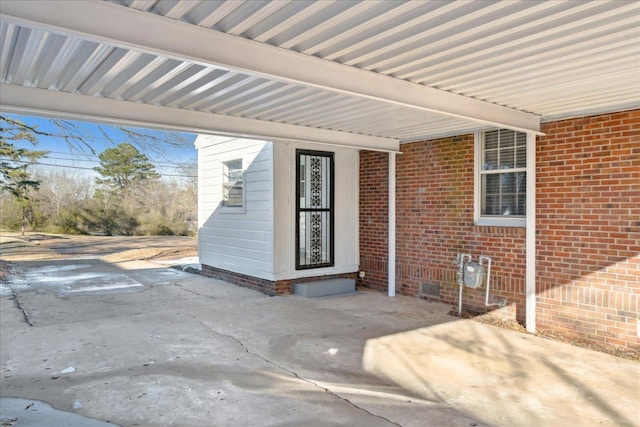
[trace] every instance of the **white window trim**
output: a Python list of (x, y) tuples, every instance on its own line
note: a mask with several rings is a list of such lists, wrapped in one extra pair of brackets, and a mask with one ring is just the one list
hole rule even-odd
[[(246, 213), (246, 182), (245, 178), (246, 168), (246, 159), (242, 156), (225, 159), (220, 161), (220, 208), (219, 212), (225, 214), (242, 213)], [(242, 184), (243, 182), (242, 191), (242, 206), (224, 206), (224, 198), (225, 170), (225, 164), (235, 160), (242, 160)]]
[[(526, 227), (526, 217), (511, 217), (481, 216), (481, 178), (482, 144), (485, 132), (474, 132), (474, 224), (481, 226), (521, 227)], [(526, 173), (527, 175), (527, 180), (533, 175), (530, 169), (530, 162), (527, 161)], [(528, 139), (527, 144), (529, 145)]]

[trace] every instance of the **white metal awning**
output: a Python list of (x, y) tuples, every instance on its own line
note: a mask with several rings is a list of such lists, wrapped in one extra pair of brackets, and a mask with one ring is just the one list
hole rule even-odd
[(192, 131), (324, 142), (396, 151), (399, 143), (470, 132), (496, 126), (538, 133), (541, 120), (640, 107), (640, 3), (621, 1), (453, 1), (204, 1), (127, 0), (103, 1), (50, 1), (28, 2), (4, 0), (0, 6), (0, 98), (2, 110), (26, 114), (52, 114), (67, 117)]

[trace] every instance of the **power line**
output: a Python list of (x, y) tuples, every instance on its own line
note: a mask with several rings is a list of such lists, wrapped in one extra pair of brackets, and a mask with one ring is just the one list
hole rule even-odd
[[(85, 153), (78, 154), (78, 156), (86, 158), (85, 159), (74, 157), (60, 157), (46, 156), (47, 159), (66, 160), (84, 162), (88, 162), (99, 163), (99, 160), (92, 160), (100, 158), (97, 155)], [(160, 162), (152, 161), (153, 165), (170, 166), (179, 166), (185, 164), (195, 163), (195, 158), (190, 161), (178, 162)], [(69, 156), (73, 154), (68, 152), (62, 151), (57, 151), (45, 150), (49, 153), (58, 154), (63, 154)]]
[(58, 160), (73, 161), (84, 162), (95, 163), (99, 163), (99, 161), (98, 160), (88, 159), (81, 159), (65, 157), (45, 156), (46, 159)]
[[(35, 162), (19, 161), (13, 161), (17, 163), (33, 165), (50, 166), (54, 167), (63, 168), (74, 169), (95, 171), (93, 168), (76, 166), (66, 165), (60, 165), (47, 163)], [(197, 176), (187, 175), (171, 174), (157, 173), (162, 177), (174, 177), (193, 178), (197, 178)]]
[[(100, 160), (88, 159), (90, 158), (84, 159), (80, 158), (80, 159), (72, 157), (64, 157), (48, 156), (48, 155), (44, 158), (48, 159), (84, 162), (95, 163), (100, 163)], [(159, 162), (153, 161), (152, 163), (156, 166), (180, 166), (181, 162)], [(63, 154), (67, 154), (69, 153), (59, 152), (48, 151), (51, 153)], [(184, 162), (183, 164), (190, 162)], [(98, 157), (93, 157), (96, 158)]]
[[(133, 127), (109, 125), (91, 122), (88, 124), (84, 123), (80, 124), (72, 123), (67, 127), (65, 120), (46, 119), (49, 125), (58, 128), (58, 132), (41, 131), (37, 128), (42, 125), (31, 125), (26, 123), (31, 116), (16, 115), (24, 122), (24, 126), (33, 131), (39, 136), (50, 138), (55, 138), (69, 140), (75, 140), (87, 143), (93, 140), (98, 140), (110, 142), (114, 142), (120, 139), (147, 139), (156, 143), (186, 148), (194, 144), (187, 142), (193, 136), (197, 137), (199, 135), (195, 133), (176, 131), (166, 131), (155, 129), (146, 129)], [(60, 127), (69, 128), (74, 128), (75, 133), (60, 133)], [(115, 131), (123, 135), (105, 136), (100, 136), (100, 134), (105, 135), (108, 130)], [(157, 132), (166, 137), (152, 135), (152, 132)], [(90, 129), (91, 125), (95, 129)], [(171, 139), (170, 136), (176, 136)], [(144, 133), (149, 130), (150, 132)]]
[(158, 137), (141, 133), (132, 132), (130, 137), (126, 132), (119, 129), (117, 130), (125, 135), (110, 137), (99, 136), (94, 134), (86, 135), (82, 135), (46, 133), (47, 134), (41, 136), (49, 138), (55, 138), (69, 140), (76, 140), (88, 143), (93, 140), (99, 140), (113, 143), (117, 140), (137, 138), (143, 139), (145, 138), (154, 140), (157, 143), (177, 147), (189, 148), (194, 143), (187, 142), (183, 143), (175, 141), (171, 141)]

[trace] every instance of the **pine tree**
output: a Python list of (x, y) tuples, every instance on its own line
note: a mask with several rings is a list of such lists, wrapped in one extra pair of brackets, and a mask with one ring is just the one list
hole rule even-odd
[(35, 164), (37, 160), (47, 155), (48, 151), (39, 151), (16, 147), (14, 143), (18, 141), (25, 141), (37, 146), (37, 135), (48, 135), (39, 131), (34, 127), (28, 126), (16, 119), (0, 116), (0, 190), (9, 192), (22, 208), (22, 235), (24, 235), (27, 217), (31, 209), (31, 203), (30, 192), (38, 189), (40, 181), (33, 179), (28, 170), (28, 166)]
[(160, 176), (155, 170), (154, 166), (145, 155), (139, 152), (134, 146), (129, 143), (121, 143), (117, 147), (108, 149), (99, 154), (100, 163), (99, 167), (94, 168), (103, 178), (96, 178), (96, 182), (105, 186), (112, 190), (122, 194), (128, 190), (134, 184), (146, 181), (152, 181), (157, 180)]

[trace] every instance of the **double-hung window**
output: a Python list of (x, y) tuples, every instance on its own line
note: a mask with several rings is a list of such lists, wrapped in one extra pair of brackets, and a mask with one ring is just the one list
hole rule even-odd
[(514, 226), (525, 226), (526, 221), (527, 137), (526, 133), (503, 129), (477, 133), (475, 137), (476, 152), (475, 201), (475, 222), (479, 225)]
[(222, 163), (223, 174), (222, 181), (222, 206), (226, 208), (232, 208), (243, 209), (244, 203), (243, 163), (242, 159), (234, 159), (236, 160), (227, 161)]

